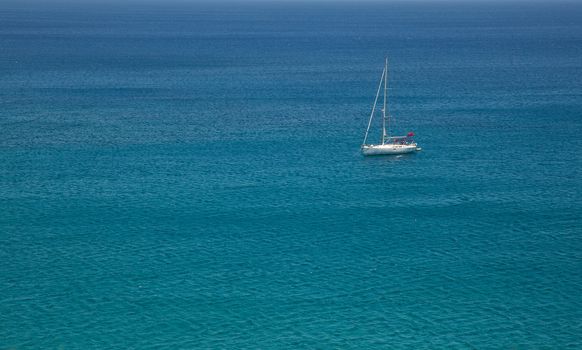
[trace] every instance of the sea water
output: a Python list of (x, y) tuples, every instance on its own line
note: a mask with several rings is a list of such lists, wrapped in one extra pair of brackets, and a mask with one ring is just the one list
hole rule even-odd
[[(0, 349), (581, 349), (582, 341), (582, 4), (574, 2), (530, 3), (526, 2), (254, 3), (127, 2), (102, 4), (15, 2), (0, 3)], [(422, 153), (397, 157), (363, 157), (359, 150), (386, 55), (389, 59), (388, 104), (395, 136), (414, 131)], [(371, 142), (380, 139), (380, 119), (373, 120)]]

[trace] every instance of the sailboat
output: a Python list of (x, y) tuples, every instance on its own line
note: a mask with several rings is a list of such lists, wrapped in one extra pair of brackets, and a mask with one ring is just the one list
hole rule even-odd
[[(374, 102), (364, 139), (360, 149), (365, 156), (378, 155), (393, 155), (410, 153), (422, 150), (413, 139), (414, 133), (409, 131), (406, 136), (389, 136), (390, 116), (387, 110), (387, 91), (388, 69), (388, 60), (386, 57), (385, 61), (385, 65)], [(382, 88), (383, 83), (383, 97), (382, 120), (382, 136), (381, 143), (377, 144), (367, 144), (368, 137), (373, 118), (376, 111), (377, 104)]]

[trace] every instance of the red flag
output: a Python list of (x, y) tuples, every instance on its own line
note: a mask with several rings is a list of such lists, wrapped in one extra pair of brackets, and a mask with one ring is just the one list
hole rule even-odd
[(414, 135), (414, 133), (412, 132), (410, 132), (406, 135), (409, 137), (415, 136)]

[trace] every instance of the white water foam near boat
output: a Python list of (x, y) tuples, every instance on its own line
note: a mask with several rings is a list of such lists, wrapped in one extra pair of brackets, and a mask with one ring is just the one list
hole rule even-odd
[[(414, 133), (409, 131), (406, 136), (390, 136), (390, 131), (391, 117), (387, 109), (387, 97), (388, 65), (388, 60), (386, 57), (385, 65), (377, 91), (363, 142), (361, 146), (361, 151), (365, 156), (380, 155), (396, 155), (416, 152), (422, 150), (413, 139)], [(368, 136), (376, 110), (377, 103), (383, 86), (383, 95), (382, 120), (382, 135), (380, 144), (367, 144)]]

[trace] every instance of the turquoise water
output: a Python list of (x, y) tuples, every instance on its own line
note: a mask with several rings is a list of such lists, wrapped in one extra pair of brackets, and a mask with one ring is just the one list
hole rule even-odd
[[(582, 5), (574, 3), (535, 4), (463, 3), (275, 5), (129, 4), (109, 6), (23, 3), (11, 2), (0, 6), (0, 349), (329, 349), (582, 349), (582, 137)], [(390, 106), (397, 134), (413, 130), (423, 151), (411, 156), (364, 158), (358, 153), (386, 52), (391, 59)]]

